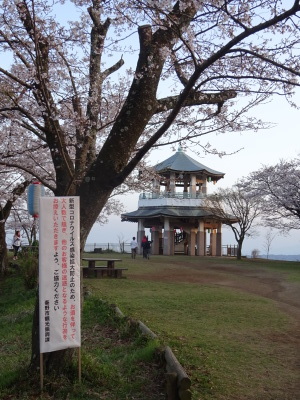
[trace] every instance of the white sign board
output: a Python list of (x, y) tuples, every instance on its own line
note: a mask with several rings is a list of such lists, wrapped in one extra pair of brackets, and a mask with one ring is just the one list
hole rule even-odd
[(80, 347), (81, 343), (80, 320), (80, 235), (79, 212), (79, 197), (40, 197), (39, 263), (39, 314), (40, 336), (40, 352), (45, 353), (72, 347)]

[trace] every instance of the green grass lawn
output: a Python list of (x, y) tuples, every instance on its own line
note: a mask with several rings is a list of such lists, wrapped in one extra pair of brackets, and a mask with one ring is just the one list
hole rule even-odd
[[(163, 395), (157, 381), (164, 379), (157, 367), (154, 355), (156, 346), (169, 345), (191, 379), (194, 400), (298, 400), (296, 386), (299, 381), (299, 368), (296, 364), (296, 340), (291, 334), (296, 325), (293, 318), (279, 309), (277, 303), (270, 298), (241, 290), (238, 284), (253, 285), (252, 276), (260, 272), (263, 281), (270, 278), (300, 288), (300, 263), (223, 258), (173, 256), (175, 257), (153, 256), (148, 261), (139, 257), (133, 261), (126, 253), (118, 265), (127, 268), (124, 279), (83, 279), (84, 291), (90, 294), (84, 301), (82, 325), (82, 339), (83, 379), (81, 384), (72, 382), (67, 379), (50, 383), (46, 379), (48, 391), (39, 397), (38, 390), (32, 391), (32, 379), (21, 384), (18, 377), (25, 376), (30, 357), (31, 322), (35, 296), (35, 290), (23, 290), (21, 279), (13, 275), (0, 284), (0, 399), (93, 399), (120, 400), (124, 399), (157, 400)], [(107, 304), (116, 304), (126, 316), (144, 322), (158, 337), (158, 341), (147, 340), (128, 325), (127, 320), (116, 319)], [(236, 288), (223, 285), (226, 280), (230, 280)]]
[[(195, 399), (211, 400), (222, 399), (295, 399), (298, 397), (287, 397), (286, 388), (295, 384), (299, 378), (299, 371), (289, 363), (289, 356), (294, 350), (283, 339), (289, 337), (289, 332), (293, 327), (293, 322), (289, 316), (279, 311), (276, 303), (270, 299), (260, 296), (211, 283), (193, 283), (186, 277), (195, 276), (195, 269), (200, 266), (197, 276), (201, 275), (201, 264), (204, 258), (178, 256), (173, 257), (153, 256), (150, 261), (141, 259), (132, 260), (127, 256), (123, 256), (122, 267), (128, 267), (127, 279), (119, 280), (90, 280), (86, 282), (94, 295), (118, 305), (124, 313), (142, 321), (157, 334), (162, 342), (171, 346), (176, 355), (187, 371), (193, 381), (193, 394)], [(233, 271), (240, 264), (247, 274), (253, 274), (253, 268), (261, 270), (263, 274), (281, 276), (282, 281), (292, 281), (298, 284), (300, 275), (299, 263), (290, 263), (273, 261), (222, 259), (205, 257), (205, 261), (211, 268), (211, 274), (216, 274), (216, 282), (229, 277), (232, 281), (242, 278)], [(181, 281), (166, 280), (166, 276), (179, 276)], [(274, 338), (280, 339), (280, 345), (274, 342)], [(218, 265), (222, 265), (223, 271), (218, 270)]]
[(66, 371), (66, 376), (58, 376), (44, 375), (44, 392), (40, 394), (40, 379), (39, 374), (28, 370), (31, 353), (31, 334), (33, 314), (36, 295), (36, 290), (25, 290), (22, 278), (14, 273), (0, 282), (0, 400), (66, 399), (70, 400), (117, 399), (123, 400), (128, 399), (149, 400), (156, 399), (164, 399), (163, 376), (163, 371), (160, 367), (157, 357), (158, 342), (142, 335), (136, 324), (129, 323), (129, 318), (121, 318), (116, 315), (114, 308), (94, 296), (87, 296), (84, 301), (82, 317), (82, 381), (78, 382), (78, 364), (75, 356), (72, 371)]

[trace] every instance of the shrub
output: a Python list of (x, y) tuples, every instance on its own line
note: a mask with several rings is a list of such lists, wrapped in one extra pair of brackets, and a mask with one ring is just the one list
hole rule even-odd
[(260, 251), (257, 249), (253, 249), (251, 253), (251, 257), (254, 258), (258, 258), (259, 256)]
[(38, 279), (38, 257), (33, 253), (26, 253), (20, 260), (20, 271), (24, 281), (25, 288), (28, 289), (33, 289), (37, 287)]

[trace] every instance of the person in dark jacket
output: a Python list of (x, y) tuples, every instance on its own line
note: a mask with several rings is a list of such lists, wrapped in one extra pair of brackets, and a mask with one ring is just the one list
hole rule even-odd
[(149, 259), (149, 257), (151, 246), (151, 241), (148, 240), (147, 236), (144, 236), (142, 240), (141, 244), (143, 251), (143, 258)]

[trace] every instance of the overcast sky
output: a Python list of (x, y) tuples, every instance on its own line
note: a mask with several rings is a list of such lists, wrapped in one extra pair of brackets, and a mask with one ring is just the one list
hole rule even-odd
[[(260, 168), (264, 165), (274, 165), (281, 159), (291, 159), (296, 157), (300, 154), (299, 123), (300, 111), (292, 108), (284, 98), (277, 97), (270, 103), (259, 106), (256, 110), (257, 116), (276, 125), (272, 128), (255, 132), (238, 133), (206, 136), (205, 142), (209, 141), (214, 147), (229, 152), (243, 148), (236, 154), (220, 158), (215, 155), (205, 155), (198, 157), (189, 150), (185, 150), (187, 154), (201, 163), (211, 168), (225, 173), (225, 177), (214, 186), (212, 182), (208, 187), (209, 194), (219, 187), (230, 187), (240, 178)], [(105, 243), (109, 242), (118, 243), (120, 238), (125, 241), (130, 241), (132, 236), (137, 234), (137, 223), (121, 222), (120, 216), (112, 216), (109, 223), (103, 226), (95, 225), (88, 238), (87, 243)], [(300, 254), (299, 241), (299, 232), (293, 230), (288, 237), (277, 236), (272, 242), (270, 253), (275, 254)], [(259, 237), (244, 240), (243, 255), (250, 255), (253, 249), (258, 249), (261, 254), (265, 254), (266, 231), (261, 229)], [(150, 160), (153, 165), (166, 159), (175, 153), (170, 148), (166, 148), (153, 152)], [(138, 194), (126, 196), (122, 198), (127, 212), (136, 210), (138, 206)], [(223, 245), (236, 244), (230, 228), (223, 228)], [(300, 105), (300, 90), (294, 100)]]

